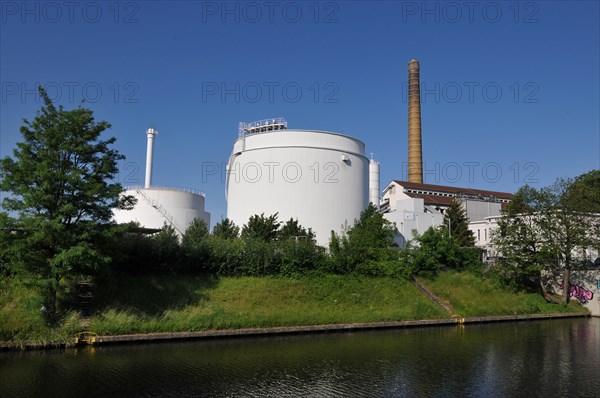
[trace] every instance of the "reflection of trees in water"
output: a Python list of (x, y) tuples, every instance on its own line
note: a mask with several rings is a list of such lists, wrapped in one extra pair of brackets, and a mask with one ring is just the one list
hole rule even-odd
[(0, 354), (0, 384), (10, 396), (113, 396), (149, 397), (178, 396), (258, 396), (262, 397), (335, 396), (369, 397), (378, 396), (508, 396), (529, 394), (537, 396), (592, 395), (599, 386), (595, 376), (600, 369), (597, 359), (600, 354), (599, 319), (540, 321), (358, 333), (216, 340), (131, 346), (99, 347), (93, 352), (84, 349), (78, 350)]

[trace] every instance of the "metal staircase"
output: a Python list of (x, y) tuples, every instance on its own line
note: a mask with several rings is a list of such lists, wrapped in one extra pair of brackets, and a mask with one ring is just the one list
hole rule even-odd
[(181, 235), (185, 232), (179, 227), (175, 221), (175, 218), (169, 214), (165, 207), (160, 204), (157, 200), (150, 199), (143, 191), (142, 189), (136, 189), (136, 193), (137, 193), (151, 206), (156, 209), (173, 228)]

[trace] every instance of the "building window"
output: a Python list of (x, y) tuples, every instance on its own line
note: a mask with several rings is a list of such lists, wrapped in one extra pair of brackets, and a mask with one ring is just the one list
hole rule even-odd
[(484, 238), (486, 242), (488, 238), (487, 237), (487, 229), (484, 229)]
[(480, 241), (480, 231), (478, 228), (477, 233), (477, 240)]

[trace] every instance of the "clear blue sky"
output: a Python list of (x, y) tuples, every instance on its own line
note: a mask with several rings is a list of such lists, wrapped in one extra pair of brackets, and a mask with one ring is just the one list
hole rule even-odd
[(143, 184), (147, 127), (159, 129), (155, 150), (154, 184), (189, 187), (205, 191), (213, 223), (227, 214), (222, 177), (203, 172), (227, 161), (237, 134), (238, 122), (285, 116), (291, 128), (323, 130), (348, 134), (362, 139), (381, 164), (382, 188), (392, 179), (402, 179), (407, 147), (407, 107), (405, 93), (408, 60), (415, 58), (421, 62), (423, 132), (425, 182), (513, 192), (527, 182), (537, 187), (551, 184), (556, 177), (575, 176), (600, 166), (600, 7), (597, 1), (486, 2), (344, 1), (251, 2), (169, 1), (26, 2), (1, 0), (0, 63), (2, 90), (0, 117), (0, 156), (12, 154), (23, 118), (32, 119), (40, 105), (33, 91), (37, 82), (47, 85), (50, 95), (67, 108), (77, 107), (83, 97), (96, 116), (113, 124), (109, 134), (117, 136), (117, 147), (128, 159), (121, 164), (121, 182)]

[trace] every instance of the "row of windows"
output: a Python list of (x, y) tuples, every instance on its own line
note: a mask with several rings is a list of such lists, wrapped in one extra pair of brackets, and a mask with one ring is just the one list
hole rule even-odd
[(438, 192), (425, 191), (417, 190), (409, 190), (411, 189), (407, 190), (407, 193), (412, 193), (428, 195), (434, 196), (438, 196), (451, 197), (455, 196), (454, 194)]

